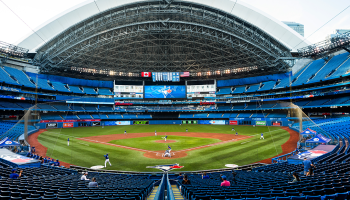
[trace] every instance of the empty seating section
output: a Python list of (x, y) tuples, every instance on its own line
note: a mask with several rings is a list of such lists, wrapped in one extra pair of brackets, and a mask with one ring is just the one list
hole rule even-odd
[[(7, 137), (11, 140), (15, 140), (24, 133), (24, 125), (23, 123), (19, 123), (7, 122), (0, 121), (0, 138), (1, 140)], [(28, 125), (28, 133), (32, 132), (37, 129), (34, 126), (30, 125)]]
[(209, 117), (207, 118), (222, 118), (222, 115), (224, 114), (220, 113), (209, 113)]
[(208, 114), (209, 113), (195, 113), (193, 117), (196, 118), (207, 118)]
[(16, 110), (20, 109), (21, 111), (22, 107), (15, 103), (4, 101), (0, 101), (0, 109), (4, 108), (8, 109), (12, 109)]
[(264, 91), (273, 89), (276, 83), (276, 81), (267, 81), (269, 82), (265, 82), (261, 83), (264, 85), (257, 91)]
[(51, 90), (55, 90), (48, 84), (47, 80), (41, 79), (34, 79), (33, 81), (37, 84), (38, 88), (42, 89)]
[(275, 103), (261, 103), (260, 109), (261, 108), (262, 109), (266, 108), (264, 109), (268, 108), (272, 108), (277, 104)]
[(5, 65), (4, 70), (7, 72), (12, 76), (16, 78), (20, 85), (24, 85), (23, 86), (35, 88), (37, 86), (35, 85), (30, 81), (28, 77), (24, 72), (14, 68), (8, 67), (7, 68)]
[(266, 117), (268, 113), (252, 113), (254, 114), (250, 117), (253, 118), (262, 118)]
[(219, 106), (218, 104), (217, 110), (231, 110), (232, 108), (233, 107), (229, 105), (225, 106)]
[(97, 114), (92, 114), (90, 115), (94, 118), (92, 119), (100, 119), (100, 116)]
[[(317, 60), (312, 62), (302, 73), (297, 79), (296, 81), (292, 83), (292, 86), (302, 85), (303, 84), (307, 84), (309, 79), (325, 65), (325, 60), (321, 59), (319, 59)], [(293, 79), (297, 77), (298, 76), (293, 76)], [(301, 69), (300, 71), (302, 71)]]
[(99, 108), (100, 111), (112, 111), (113, 107), (111, 106), (106, 106), (100, 105)]
[(67, 104), (52, 104), (52, 106), (58, 110), (66, 111), (70, 110)]
[(139, 119), (152, 119), (152, 116), (149, 114), (140, 114), (136, 117)]
[(7, 74), (5, 70), (1, 67), (0, 68), (0, 81), (3, 82), (10, 84), (16, 85), (20, 84), (18, 83)]
[(57, 115), (49, 114), (41, 114), (41, 116), (40, 116), (42, 120), (62, 120), (63, 119), (60, 115), (56, 114)]
[(105, 88), (99, 88), (98, 90), (98, 94), (103, 95), (114, 95), (111, 91), (111, 89)]
[(248, 118), (253, 114), (251, 113), (239, 113), (238, 117), (241, 118)]
[(260, 85), (251, 85), (247, 91), (246, 90), (247, 94), (249, 92), (255, 92), (259, 89)]
[(35, 106), (39, 109), (44, 110), (52, 110), (56, 111), (56, 109), (50, 105), (49, 104), (41, 103), (42, 104), (38, 104)]
[(90, 115), (86, 114), (78, 114), (78, 117), (81, 119), (92, 119), (92, 117)]
[(122, 115), (121, 114), (117, 114), (113, 113), (115, 114), (108, 114), (108, 119), (123, 119)]
[(219, 94), (231, 94), (232, 91), (231, 88), (220, 88), (218, 92), (216, 93)]
[(70, 106), (71, 110), (80, 111), (85, 111), (83, 107), (81, 106), (83, 105), (75, 104), (71, 104)]
[(233, 92), (233, 94), (244, 93), (246, 89), (246, 86), (242, 86), (241, 87), (237, 87), (233, 90), (232, 94)]
[(301, 100), (303, 101), (292, 102), (296, 105), (298, 106), (302, 106), (309, 105), (307, 104), (311, 101), (309, 100)]
[(344, 54), (340, 54), (333, 57), (319, 73), (308, 83), (316, 82), (322, 80), (324, 80), (328, 78), (327, 76), (343, 63), (345, 60), (349, 58), (349, 53), (342, 53)]
[(83, 91), (77, 86), (69, 86), (70, 91), (74, 93), (83, 94)]
[(339, 98), (333, 99), (323, 104), (326, 105), (333, 105), (342, 104), (350, 100), (350, 97), (343, 97)]
[(293, 79), (287, 78), (285, 78), (281, 80), (280, 81), (274, 88), (274, 89), (278, 89), (282, 88), (289, 87)]
[(327, 79), (331, 79), (338, 78), (341, 76), (347, 76), (349, 75), (350, 65), (350, 59), (348, 58), (332, 75), (327, 78)]
[[(45, 200), (57, 200), (80, 199), (112, 200), (116, 199), (125, 200), (142, 200), (147, 199), (153, 188), (154, 180), (150, 179), (148, 175), (138, 175), (99, 173), (89, 172), (87, 178), (91, 180), (94, 176), (98, 181), (99, 187), (91, 188), (88, 187), (89, 181), (80, 181), (81, 176), (82, 175), (73, 170), (55, 167), (49, 167), (43, 166), (39, 168), (24, 168), (22, 174), (26, 177), (21, 177), (20, 181), (17, 179), (0, 179), (0, 183), (2, 190), (1, 199), (10, 199)], [(8, 177), (12, 169), (11, 167), (0, 168), (1, 176)]]
[(97, 95), (97, 92), (93, 89), (95, 88), (83, 87), (84, 91), (84, 93), (88, 94)]
[(238, 110), (242, 110), (247, 106), (244, 104), (234, 104), (233, 109), (235, 110), (240, 109)]
[(100, 119), (109, 119), (106, 114), (99, 114)]
[[(222, 116), (222, 118), (230, 118), (231, 114), (232, 116), (235, 114), (231, 113), (224, 113)], [(236, 114), (234, 117), (235, 117), (238, 115)]]
[[(34, 104), (23, 102), (16, 102), (16, 104), (23, 108), (29, 108), (35, 105), (32, 105)], [(1, 106), (1, 101), (0, 104)]]
[(271, 113), (266, 117), (271, 118), (283, 118), (287, 117), (287, 114), (285, 113)]
[(193, 114), (184, 113), (180, 113), (179, 119), (180, 118), (193, 118)]
[(292, 106), (293, 105), (289, 102), (280, 102), (276, 104), (274, 108), (281, 108), (279, 109), (283, 108), (283, 109), (287, 108), (291, 108)]
[(86, 111), (97, 111), (97, 107), (94, 105), (85, 105), (84, 108)]
[(328, 99), (318, 99), (320, 100), (315, 100), (310, 102), (310, 103), (307, 104), (307, 106), (317, 106), (322, 105), (330, 100)]
[(77, 115), (68, 114), (66, 115), (61, 115), (64, 119), (69, 120), (74, 120), (79, 119)]
[(255, 104), (248, 104), (248, 106), (244, 109), (249, 110), (254, 109), (254, 110), (258, 108), (259, 108), (259, 106), (261, 105), (257, 104), (253, 103)]
[(136, 114), (123, 114), (123, 119), (137, 119)]
[(54, 90), (55, 90), (63, 92), (72, 92), (68, 90), (65, 86), (65, 84), (58, 82), (51, 82), (51, 83), (53, 86)]
[[(229, 117), (232, 118), (236, 118), (238, 115), (238, 113), (231, 113)], [(225, 114), (224, 113), (224, 115), (225, 115)]]

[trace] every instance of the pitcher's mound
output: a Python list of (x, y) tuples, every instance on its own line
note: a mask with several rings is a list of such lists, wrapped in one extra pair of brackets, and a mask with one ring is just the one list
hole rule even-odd
[(158, 140), (154, 142), (161, 143), (174, 143), (177, 141), (173, 140), (168, 140), (166, 141), (162, 140)]

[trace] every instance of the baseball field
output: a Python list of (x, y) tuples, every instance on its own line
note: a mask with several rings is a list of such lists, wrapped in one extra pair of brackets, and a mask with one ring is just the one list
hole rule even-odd
[[(36, 146), (39, 154), (53, 158), (69, 164), (86, 167), (90, 167), (100, 165), (104, 166), (105, 162), (104, 154), (108, 153), (112, 166), (107, 165), (104, 169), (111, 170), (136, 171), (158, 171), (155, 169), (150, 169), (145, 167), (163, 164), (171, 164), (178, 163), (184, 167), (181, 171), (186, 171), (225, 168), (225, 164), (235, 164), (240, 166), (261, 161), (292, 150), (296, 147), (296, 143), (295, 134), (287, 128), (281, 127), (212, 125), (135, 125), (131, 126), (117, 126), (69, 128), (59, 129), (50, 129), (36, 135), (30, 136), (30, 144)], [(168, 144), (171, 148), (171, 158), (161, 156), (168, 148)], [(264, 133), (264, 139), (260, 139), (261, 133)], [(69, 137), (70, 145), (66, 145)], [(167, 141), (163, 140), (167, 134)], [(236, 131), (231, 131), (233, 126)], [(155, 137), (155, 129), (158, 133)], [(127, 135), (123, 134), (126, 130)]]

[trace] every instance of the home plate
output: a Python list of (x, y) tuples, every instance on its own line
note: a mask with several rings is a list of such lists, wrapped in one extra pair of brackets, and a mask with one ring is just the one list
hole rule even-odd
[(238, 167), (238, 165), (232, 164), (226, 164), (225, 166), (230, 168), (234, 168)]
[(98, 166), (92, 166), (91, 169), (101, 169), (105, 167), (101, 165), (96, 165)]

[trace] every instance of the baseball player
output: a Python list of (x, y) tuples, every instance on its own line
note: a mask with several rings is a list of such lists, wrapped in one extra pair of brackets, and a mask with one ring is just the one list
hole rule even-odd
[(186, 132), (188, 132), (188, 129), (186, 129)]
[(126, 129), (124, 132), (124, 135), (127, 135)]
[(165, 143), (167, 139), (167, 135), (164, 137), (165, 141)]
[(172, 150), (170, 146), (168, 145), (169, 154), (171, 151)]
[(264, 139), (264, 136), (262, 132), (261, 135), (260, 139)]
[(235, 135), (238, 136), (238, 132), (237, 131)]
[(232, 128), (232, 132), (233, 131), (236, 129)]
[(164, 157), (170, 157), (171, 159), (171, 154), (169, 150), (166, 150), (163, 156)]
[(67, 144), (69, 147), (69, 139), (68, 137)]
[(157, 136), (157, 133), (155, 129), (155, 136)]
[(112, 166), (109, 160), (109, 155), (107, 153), (105, 156), (104, 154), (105, 160), (105, 169), (106, 167), (107, 161), (110, 165), (111, 166)]

